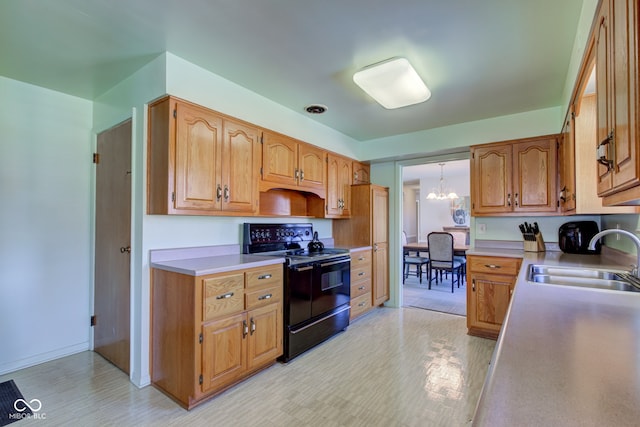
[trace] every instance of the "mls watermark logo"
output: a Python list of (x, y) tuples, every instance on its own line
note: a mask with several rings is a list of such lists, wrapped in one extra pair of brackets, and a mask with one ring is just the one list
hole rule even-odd
[(42, 409), (42, 402), (38, 399), (32, 399), (28, 402), (24, 399), (20, 398), (15, 400), (13, 407), (16, 412), (14, 413), (9, 413), (8, 416), (10, 420), (15, 420), (27, 418), (34, 419), (46, 419), (46, 413), (40, 412)]

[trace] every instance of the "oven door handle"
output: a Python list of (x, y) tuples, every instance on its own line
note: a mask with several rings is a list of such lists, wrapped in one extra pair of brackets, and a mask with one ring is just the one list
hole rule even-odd
[(302, 266), (300, 267), (294, 266), (289, 267), (295, 271), (296, 271), (300, 272), (309, 270), (313, 269), (313, 266), (311, 265), (307, 266)]
[(351, 262), (350, 261), (350, 259), (342, 259), (344, 260), (332, 261), (334, 262), (321, 263), (320, 266), (322, 268), (338, 264), (347, 263)]

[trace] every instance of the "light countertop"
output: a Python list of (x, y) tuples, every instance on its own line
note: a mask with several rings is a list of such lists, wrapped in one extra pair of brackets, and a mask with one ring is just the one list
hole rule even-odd
[[(474, 426), (627, 426), (638, 425), (640, 418), (640, 293), (612, 291), (533, 283), (526, 280), (530, 263), (605, 268), (628, 270), (628, 266), (619, 264), (615, 259), (594, 255), (570, 255), (557, 252), (537, 253), (521, 253), (523, 263), (505, 322), (501, 331), (473, 421)], [(476, 254), (491, 254), (479, 250)]]

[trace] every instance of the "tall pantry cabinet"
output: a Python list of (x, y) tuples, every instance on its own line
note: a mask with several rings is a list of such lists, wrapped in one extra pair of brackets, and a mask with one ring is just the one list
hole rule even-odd
[(351, 186), (351, 219), (333, 220), (334, 241), (337, 246), (371, 246), (373, 251), (372, 260), (372, 306), (379, 306), (389, 299), (389, 286), (388, 217), (389, 206), (388, 201), (388, 188), (372, 184), (361, 184)]

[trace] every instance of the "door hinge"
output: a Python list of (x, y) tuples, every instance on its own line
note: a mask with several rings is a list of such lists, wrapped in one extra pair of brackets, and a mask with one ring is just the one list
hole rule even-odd
[(264, 134), (261, 134), (260, 139), (260, 144), (263, 144)]
[(260, 177), (263, 178), (263, 167), (260, 167)]
[(96, 316), (94, 315), (90, 317), (90, 326), (95, 326), (96, 324)]
[(93, 163), (95, 164), (99, 164), (100, 157), (99, 153), (93, 153)]
[(175, 202), (175, 192), (172, 192), (171, 195), (171, 201), (174, 202)]
[(203, 377), (202, 373), (199, 377), (199, 384), (202, 385), (203, 383)]
[(177, 118), (177, 109), (174, 109), (173, 112), (173, 117), (176, 118)]
[(199, 343), (202, 344), (203, 342), (203, 336), (201, 332), (199, 335)]

